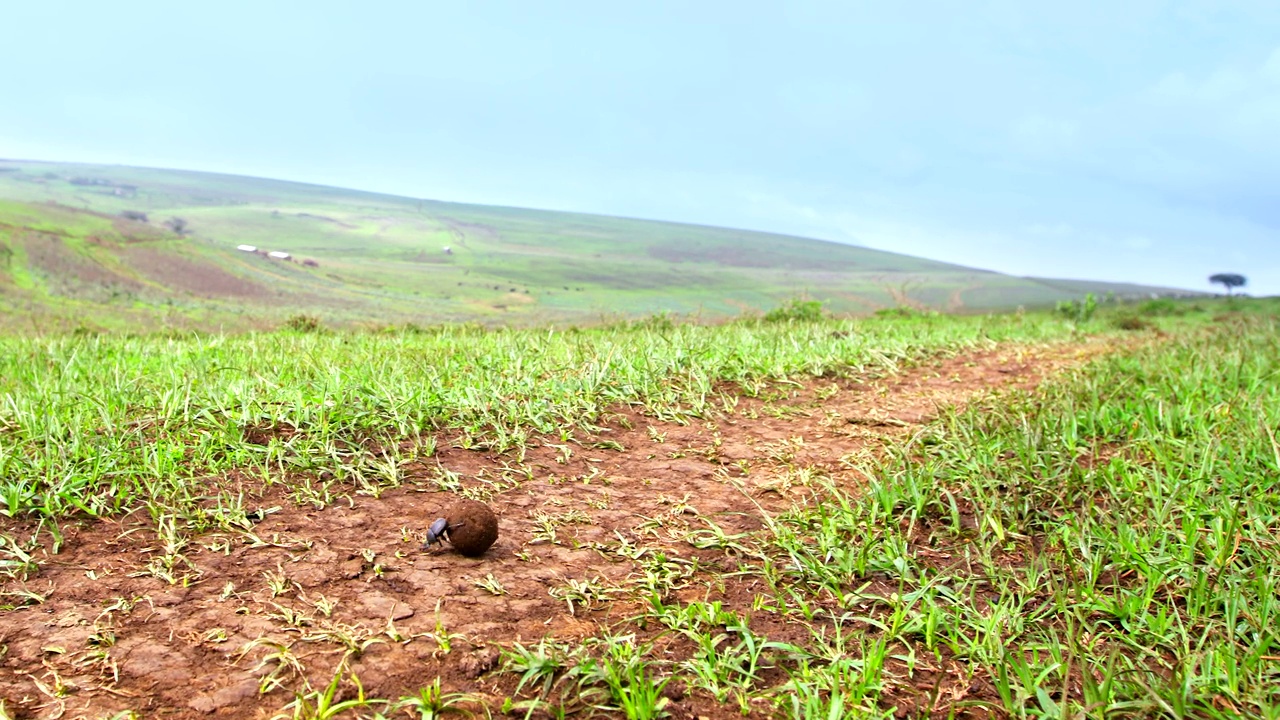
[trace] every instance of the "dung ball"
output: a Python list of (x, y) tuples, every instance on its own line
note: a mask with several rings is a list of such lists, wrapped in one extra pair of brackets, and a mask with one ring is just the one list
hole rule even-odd
[(494, 543), (498, 535), (498, 525), (496, 516), (490, 508), (483, 503), (472, 500), (459, 500), (448, 509), (445, 516), (450, 524), (449, 541), (456, 550), (464, 555), (473, 557), (481, 555)]

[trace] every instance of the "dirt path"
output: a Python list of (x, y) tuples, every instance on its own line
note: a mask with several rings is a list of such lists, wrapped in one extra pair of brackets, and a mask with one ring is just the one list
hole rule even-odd
[[(31, 605), (0, 614), (0, 696), (19, 717), (102, 717), (129, 708), (146, 717), (266, 717), (289, 702), (304, 680), (323, 690), (343, 655), (357, 650), (350, 663), (369, 696), (396, 699), (440, 679), (446, 691), (476, 693), (496, 708), (514, 691), (515, 677), (493, 673), (500, 647), (550, 636), (569, 641), (586, 638), (635, 613), (634, 602), (611, 602), (658, 550), (668, 555), (667, 567), (690, 568), (683, 596), (706, 597), (708, 579), (735, 570), (722, 550), (700, 550), (691, 543), (717, 527), (728, 535), (760, 529), (762, 512), (777, 512), (802, 498), (823, 478), (851, 488), (862, 482), (853, 462), (912, 435), (944, 406), (960, 405), (980, 393), (1032, 388), (1048, 375), (1110, 349), (1101, 342), (1033, 348), (1004, 347), (935, 361), (894, 376), (764, 387), (753, 397), (728, 392), (722, 414), (687, 425), (655, 420), (631, 409), (616, 413), (599, 436), (574, 442), (547, 438), (521, 458), (458, 449), (443, 441), (435, 456), (409, 468), (405, 484), (378, 497), (356, 496), (319, 511), (278, 498), (263, 498), (263, 507), (280, 507), (247, 529), (214, 530), (185, 545), (157, 537), (155, 521), (141, 515), (68, 529), (64, 549), (23, 585), (5, 585), (0, 602)], [(445, 486), (488, 501), (501, 518), (499, 542), (481, 559), (419, 549), (424, 529), (454, 497)], [(705, 699), (677, 697), (667, 708), (674, 718), (723, 713)]]
[(979, 289), (983, 286), (980, 284), (974, 284), (966, 286), (958, 287), (949, 295), (946, 307), (946, 312), (953, 313), (962, 310), (965, 306), (963, 298), (963, 294), (970, 291)]

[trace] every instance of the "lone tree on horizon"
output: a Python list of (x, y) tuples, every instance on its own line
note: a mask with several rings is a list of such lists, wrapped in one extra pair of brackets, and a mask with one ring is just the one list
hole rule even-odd
[(1234, 288), (1246, 286), (1247, 281), (1246, 277), (1242, 275), (1233, 273), (1219, 273), (1210, 276), (1209, 280), (1211, 283), (1224, 285), (1230, 297), (1233, 293)]

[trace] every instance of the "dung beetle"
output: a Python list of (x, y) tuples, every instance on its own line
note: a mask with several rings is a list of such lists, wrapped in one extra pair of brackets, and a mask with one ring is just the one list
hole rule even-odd
[(449, 533), (453, 530), (461, 526), (463, 523), (450, 524), (447, 519), (442, 517), (437, 519), (431, 523), (426, 533), (426, 540), (425, 545), (430, 546), (443, 540), (448, 538)]

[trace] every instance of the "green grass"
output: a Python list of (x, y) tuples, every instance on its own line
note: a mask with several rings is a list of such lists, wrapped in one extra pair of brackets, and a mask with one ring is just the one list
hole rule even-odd
[[(929, 353), (1007, 340), (1040, 341), (1070, 332), (1071, 325), (1048, 317), (983, 317), (765, 323), (742, 322), (718, 327), (676, 324), (664, 319), (585, 330), (487, 330), (467, 325), (373, 333), (285, 332), (233, 336), (173, 335), (131, 337), (104, 335), (0, 338), (0, 424), (6, 441), (0, 448), (0, 514), (55, 519), (73, 511), (112, 516), (146, 504), (187, 517), (212, 500), (197, 489), (200, 477), (234, 468), (249, 468), (270, 484), (290, 473), (336, 469), (335, 485), (295, 490), (321, 502), (354, 488), (395, 482), (397, 466), (416, 456), (396, 442), (447, 430), (461, 432), (467, 447), (519, 450), (533, 434), (561, 436), (587, 432), (610, 406), (636, 406), (661, 419), (700, 417), (715, 406), (718, 384), (729, 381), (750, 388), (772, 379), (827, 373), (891, 372)], [(377, 452), (364, 447), (370, 438), (383, 444)]]
[[(1101, 360), (1034, 394), (990, 403), (947, 418), (910, 444), (896, 448), (890, 464), (872, 469), (874, 483), (854, 497), (832, 489), (826, 501), (780, 519), (762, 551), (776, 558), (770, 583), (788, 590), (775, 601), (788, 615), (815, 614), (843, 632), (839, 647), (810, 648), (805, 653), (840, 657), (852, 646), (864, 673), (870, 652), (946, 667), (993, 687), (999, 700), (980, 703), (1011, 717), (1280, 717), (1280, 543), (1280, 444), (1280, 347), (1277, 317), (1236, 317), (1215, 326), (1185, 331), (1167, 342)], [(812, 685), (876, 704), (901, 693), (904, 679), (880, 666), (869, 685), (823, 678), (824, 671), (850, 677), (836, 659), (791, 671)], [(782, 706), (796, 716), (813, 716), (816, 706), (796, 694)]]
[[(1280, 717), (1280, 334), (1280, 314), (1272, 303), (1198, 323), (1167, 326), (1173, 337), (1095, 361), (1036, 391), (993, 400), (945, 417), (907, 444), (892, 447), (890, 462), (867, 465), (870, 485), (854, 494), (830, 486), (810, 503), (770, 521), (757, 541), (737, 537), (727, 558), (738, 564), (737, 577), (761, 579), (773, 591), (758, 596), (750, 614), (714, 601), (671, 601), (681, 574), (651, 573), (636, 582), (650, 603), (641, 617), (694, 644), (687, 659), (672, 661), (655, 652), (644, 658), (649, 678), (677, 678), (746, 714), (764, 700), (784, 718), (890, 717), (905, 698), (920, 715), (982, 713), (1015, 718), (1155, 717), (1188, 718)], [(561, 709), (582, 702), (579, 687), (559, 684), (598, 662), (589, 642), (580, 648), (517, 648), (508, 658), (508, 671), (544, 678), (537, 701)], [(751, 628), (776, 625), (779, 619), (810, 628), (808, 642), (778, 643)], [(765, 681), (764, 670), (783, 670), (785, 682)]]
[[(21, 296), (55, 320), (70, 318), (111, 329), (150, 318), (150, 325), (234, 329), (261, 328), (298, 312), (312, 312), (331, 324), (468, 321), (496, 324), (600, 321), (602, 317), (634, 317), (663, 312), (719, 319), (768, 310), (806, 293), (836, 314), (861, 314), (900, 305), (976, 311), (1048, 305), (1089, 292), (1145, 295), (1161, 289), (1103, 283), (1052, 282), (1014, 277), (860, 247), (767, 233), (590, 215), (428, 201), (285, 182), (204, 173), (5, 160), (0, 178), (0, 219), (0, 242), (35, 229), (86, 237), (123, 211), (145, 211), (154, 230), (174, 216), (187, 220), (192, 233), (181, 242), (189, 255), (207, 266), (261, 283), (272, 291), (262, 296), (195, 297), (173, 286), (159, 298), (146, 298), (125, 323), (91, 303), (74, 301), (88, 289), (72, 287)], [(299, 267), (234, 251), (242, 243), (314, 260), (319, 267)], [(90, 248), (84, 257), (106, 263), (104, 252)], [(103, 184), (75, 184), (88, 177)]]
[[(780, 383), (829, 375), (890, 375), (933, 355), (1009, 343), (1044, 343), (1102, 334), (1144, 339), (1029, 392), (997, 397), (946, 415), (871, 461), (847, 460), (869, 480), (863, 488), (837, 488), (811, 467), (786, 468), (817, 494), (780, 515), (762, 515), (763, 531), (730, 535), (706, 519), (684, 536), (690, 547), (724, 554), (717, 575), (641, 535), (592, 548), (637, 567), (623, 584), (572, 578), (549, 589), (575, 613), (620, 602), (639, 610), (578, 644), (516, 644), (506, 648), (501, 671), (513, 690), (504, 709), (521, 715), (603, 711), (633, 718), (663, 717), (670, 684), (729, 711), (789, 717), (889, 717), (907, 701), (917, 714), (973, 712), (1020, 718), (1280, 716), (1280, 312), (1273, 302), (1236, 302), (1127, 308), (1158, 333), (1125, 334), (1108, 308), (1086, 323), (1043, 312), (970, 318), (904, 312), (857, 320), (815, 319), (798, 303), (772, 321), (738, 322), (715, 327), (676, 323), (665, 317), (580, 330), (500, 329), (458, 325), (376, 332), (333, 332), (299, 323), (300, 331), (231, 335), (79, 335), (0, 338), (0, 511), (11, 528), (0, 534), (0, 572), (17, 579), (38, 574), (37, 545), (58, 545), (64, 524), (146, 510), (157, 534), (147, 573), (173, 584), (189, 582), (183, 550), (200, 532), (247, 527), (253, 492), (281, 492), (295, 503), (320, 507), (360, 494), (377, 495), (401, 483), (406, 465), (431, 456), (440, 437), (518, 461), (535, 437), (566, 446), (590, 438), (610, 408), (631, 407), (656, 420), (711, 419), (737, 395), (770, 395)], [(377, 709), (433, 713), (478, 701), (431, 685), (396, 702), (367, 698), (347, 662), (381, 637), (335, 624), (329, 637), (347, 652), (326, 689), (300, 689), (285, 711), (310, 717)], [(282, 645), (266, 682), (286, 683), (293, 659)], [(735, 582), (756, 588), (750, 606), (716, 598)], [(544, 518), (546, 536), (577, 519), (568, 511)], [(245, 482), (233, 492), (219, 480), (233, 471)], [(705, 582), (704, 600), (677, 592)], [(496, 595), (504, 591), (489, 578), (474, 583)], [(438, 624), (436, 641), (446, 651), (451, 636)]]

